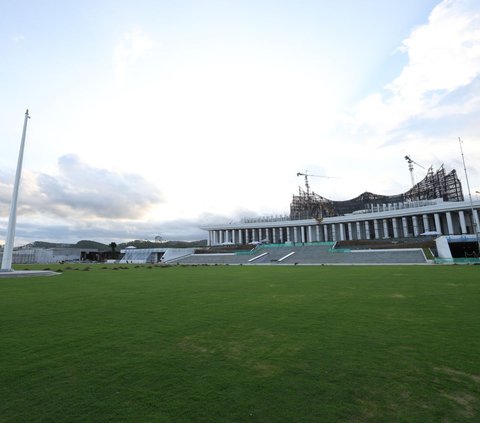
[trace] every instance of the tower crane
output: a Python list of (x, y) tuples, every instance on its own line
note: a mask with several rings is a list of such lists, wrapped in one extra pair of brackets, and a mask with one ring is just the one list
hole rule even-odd
[(297, 176), (304, 176), (305, 180), (306, 192), (308, 197), (310, 194), (310, 188), (308, 180), (308, 177), (318, 177), (332, 179), (338, 179), (338, 178), (321, 175), (319, 175), (309, 174), (308, 171), (305, 171), (305, 173), (299, 172), (297, 172)]
[(404, 157), (406, 161), (407, 159), (408, 164), (408, 168), (410, 172), (412, 187), (415, 185), (414, 172), (413, 174), (414, 167), (413, 165), (419, 166), (420, 168), (425, 169), (424, 166), (423, 166), (416, 162), (407, 155), (407, 156)]

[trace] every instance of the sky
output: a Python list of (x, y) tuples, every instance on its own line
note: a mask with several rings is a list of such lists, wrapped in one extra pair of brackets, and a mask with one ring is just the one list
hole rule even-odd
[(288, 214), (290, 201), (305, 181), (297, 172), (313, 174), (309, 180), (312, 191), (332, 200), (348, 200), (366, 191), (388, 195), (403, 193), (412, 186), (405, 154), (415, 161), (414, 179), (420, 181), (430, 166), (456, 170), (468, 195), (459, 141), (461, 137), (472, 195), (480, 189), (480, 6), (479, 0), (241, 0), (101, 0), (0, 0), (0, 244), (4, 243), (25, 109), (30, 111), (17, 219), (16, 246), (35, 241), (74, 242), (85, 238), (107, 243), (139, 239), (197, 240), (207, 238), (202, 225), (235, 221), (248, 217)]

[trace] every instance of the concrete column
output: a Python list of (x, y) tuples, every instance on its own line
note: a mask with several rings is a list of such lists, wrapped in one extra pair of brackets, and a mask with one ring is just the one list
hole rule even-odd
[(459, 215), (460, 221), (461, 233), (466, 235), (467, 231), (465, 218), (464, 211), (459, 211)]
[(236, 232), (233, 228), (231, 232), (232, 234), (232, 241), (235, 245), (237, 243), (236, 240), (237, 242), (236, 237)]
[(291, 227), (286, 227), (287, 242), (291, 242), (291, 234), (290, 236)]
[(393, 237), (396, 238), (400, 237), (399, 236), (398, 229), (398, 223), (397, 218), (392, 218), (393, 233)]
[(370, 236), (370, 232), (369, 221), (365, 221), (364, 223), (366, 238), (367, 240), (371, 239)]
[(388, 225), (388, 221), (387, 219), (383, 219), (383, 228), (384, 238), (389, 238)]
[(277, 228), (272, 228), (272, 243), (276, 244), (277, 243), (277, 239), (276, 234)]
[(335, 242), (337, 241), (336, 230), (336, 226), (335, 224), (331, 224), (332, 232), (332, 241)]
[(449, 235), (453, 235), (454, 234), (453, 223), (452, 219), (451, 212), (446, 212), (447, 223), (448, 233)]
[(339, 226), (339, 231), (340, 241), (344, 241), (345, 239), (345, 228), (343, 223), (340, 223)]
[(313, 242), (312, 241), (312, 226), (310, 225), (309, 224), (308, 229), (307, 236), (308, 234), (307, 241), (309, 243)]
[(438, 213), (435, 213), (434, 216), (435, 226), (435, 230), (440, 234), (442, 233), (441, 226), (440, 217)]
[(320, 234), (320, 225), (317, 224), (315, 227), (316, 233), (316, 241), (319, 242), (321, 241)]
[(361, 225), (359, 221), (357, 221), (356, 224), (356, 229), (357, 239), (360, 240), (362, 239), (361, 232)]
[(301, 242), (304, 243), (306, 242), (305, 237), (305, 228), (306, 227), (302, 226), (300, 228), (301, 237), (299, 238), (301, 238)]
[(374, 225), (375, 239), (380, 239), (379, 229), (378, 220), (376, 219), (374, 219)]
[(327, 225), (323, 225), (324, 238), (324, 242), (328, 242), (329, 240), (328, 231), (328, 227)]
[(420, 232), (419, 233), (419, 228), (417, 216), (412, 216), (413, 227), (414, 235), (415, 237), (419, 236)]
[[(283, 228), (280, 227), (279, 230), (279, 235), (280, 243), (283, 243), (284, 241), (283, 232)], [(287, 230), (288, 232), (288, 227)]]
[(241, 246), (243, 244), (242, 231), (240, 228), (238, 231), (238, 241)]
[(353, 228), (352, 230), (353, 225), (352, 222), (349, 222), (348, 225), (348, 236), (350, 240), (354, 239), (353, 234)]
[(425, 232), (429, 232), (430, 231), (429, 224), (428, 216), (427, 214), (423, 214), (422, 219), (423, 217), (423, 223), (425, 231)]
[(403, 236), (406, 237), (408, 237), (409, 233), (408, 232), (408, 228), (407, 219), (406, 217), (402, 217), (403, 232)]
[(476, 224), (476, 231), (479, 232), (480, 230), (480, 225), (478, 213), (476, 209), (474, 209), (473, 212), (473, 220)]
[(294, 228), (293, 226), (294, 242), (297, 243), (298, 241), (298, 233), (296, 225)]

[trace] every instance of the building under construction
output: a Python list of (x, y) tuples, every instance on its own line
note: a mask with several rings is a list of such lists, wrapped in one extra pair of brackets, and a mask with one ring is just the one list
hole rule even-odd
[(290, 220), (300, 220), (314, 218), (321, 221), (325, 217), (342, 216), (346, 214), (368, 212), (372, 210), (376, 210), (389, 204), (401, 204), (419, 201), (423, 201), (440, 199), (447, 202), (459, 202), (464, 201), (461, 183), (455, 170), (447, 173), (442, 165), (435, 173), (430, 167), (425, 178), (405, 193), (389, 196), (365, 192), (355, 198), (344, 201), (335, 201), (325, 198), (309, 189), (308, 175), (299, 173), (298, 175), (304, 175), (306, 189), (299, 187), (299, 195), (294, 195), (290, 207)]
[[(239, 222), (220, 223), (203, 227), (208, 231), (208, 246), (232, 244), (239, 245), (259, 244), (292, 245), (310, 245), (322, 243), (354, 242), (389, 240), (393, 243), (410, 241), (427, 236), (437, 236), (444, 235), (454, 242), (471, 242), (468, 237), (474, 239), (478, 237), (480, 202), (478, 198), (465, 201), (460, 181), (455, 170), (447, 172), (442, 165), (438, 170), (429, 169), (425, 177), (418, 184), (413, 181), (413, 163), (421, 167), (407, 156), (412, 179), (412, 188), (403, 193), (395, 195), (382, 195), (366, 192), (355, 198), (345, 201), (333, 201), (311, 191), (308, 182), (308, 176), (319, 176), (300, 172), (296, 176), (305, 176), (305, 189), (300, 188), (298, 195), (294, 195), (290, 207), (290, 214), (286, 216), (243, 220)], [(478, 240), (473, 247), (469, 246), (469, 253), (479, 254)]]

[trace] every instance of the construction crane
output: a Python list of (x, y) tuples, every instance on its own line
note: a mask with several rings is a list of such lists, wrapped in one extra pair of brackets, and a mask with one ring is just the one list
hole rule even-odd
[(416, 162), (408, 156), (404, 156), (405, 160), (407, 160), (411, 178), (412, 186), (412, 188), (415, 184), (414, 174), (413, 172), (414, 168), (414, 164), (418, 166), (423, 169), (425, 169), (423, 166)]
[(304, 176), (305, 179), (306, 193), (308, 197), (310, 194), (310, 188), (308, 180), (308, 177), (318, 177), (332, 179), (338, 179), (338, 178), (321, 175), (308, 174), (308, 171), (305, 171), (305, 173), (299, 172), (297, 172), (297, 176)]

